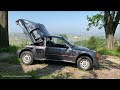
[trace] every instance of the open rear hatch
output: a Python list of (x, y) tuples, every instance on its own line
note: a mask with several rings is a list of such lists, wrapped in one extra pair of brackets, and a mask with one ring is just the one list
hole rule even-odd
[(40, 37), (49, 36), (50, 36), (49, 32), (48, 32), (43, 24), (37, 23), (27, 20), (23, 19), (20, 19), (16, 21), (16, 24), (20, 26), (23, 30), (26, 35), (29, 36), (30, 40), (31, 38), (32, 43), (37, 43), (38, 40), (42, 38)]

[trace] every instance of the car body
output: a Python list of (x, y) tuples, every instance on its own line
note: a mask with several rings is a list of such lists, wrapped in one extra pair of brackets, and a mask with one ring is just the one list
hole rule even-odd
[(34, 60), (48, 60), (61, 61), (75, 63), (77, 64), (78, 68), (85, 70), (88, 70), (94, 67), (97, 67), (99, 63), (98, 63), (100, 55), (95, 51), (84, 47), (78, 46), (76, 46), (70, 42), (65, 38), (62, 36), (51, 36), (43, 24), (35, 23), (24, 19), (20, 19), (16, 21), (18, 25), (22, 27), (24, 31), (25, 34), (28, 35), (32, 42), (32, 44), (27, 46), (21, 50), (20, 49), (17, 53), (19, 59), (20, 58), (22, 63), (28, 65), (28, 64), (32, 64)]

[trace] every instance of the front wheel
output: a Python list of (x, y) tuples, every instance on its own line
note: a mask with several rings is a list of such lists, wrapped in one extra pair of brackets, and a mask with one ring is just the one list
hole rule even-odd
[(89, 57), (85, 56), (81, 56), (77, 61), (77, 65), (79, 69), (86, 70), (90, 70), (92, 67), (92, 61)]
[(22, 52), (22, 54), (20, 56), (20, 60), (23, 64), (28, 65), (32, 64), (33, 62), (34, 61), (32, 52), (28, 51), (26, 51)]

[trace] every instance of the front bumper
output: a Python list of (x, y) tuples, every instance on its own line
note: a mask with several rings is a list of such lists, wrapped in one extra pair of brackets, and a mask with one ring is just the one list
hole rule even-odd
[(99, 68), (100, 64), (99, 62), (101, 58), (101, 57), (100, 53), (98, 58), (94, 57), (93, 60), (93, 67), (95, 68)]

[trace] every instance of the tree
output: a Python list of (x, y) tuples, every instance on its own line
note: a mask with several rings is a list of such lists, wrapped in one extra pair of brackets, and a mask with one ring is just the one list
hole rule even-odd
[(97, 41), (95, 37), (93, 36), (92, 35), (88, 41), (88, 48), (92, 49), (96, 49), (97, 47)]
[(9, 46), (8, 33), (8, 12), (6, 11), (0, 11), (0, 47), (5, 47)]
[(87, 19), (89, 23), (88, 22), (88, 26), (87, 30), (90, 30), (91, 27), (94, 26), (99, 28), (100, 30), (103, 26), (104, 27), (106, 38), (107, 48), (112, 50), (113, 48), (114, 50), (114, 38), (115, 32), (120, 20), (120, 11), (103, 11), (99, 14), (97, 14), (91, 17), (87, 16)]

